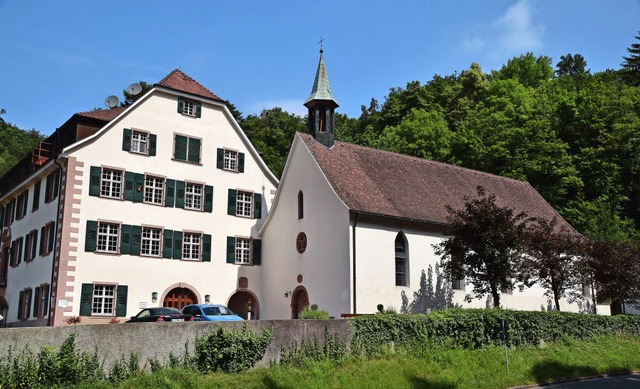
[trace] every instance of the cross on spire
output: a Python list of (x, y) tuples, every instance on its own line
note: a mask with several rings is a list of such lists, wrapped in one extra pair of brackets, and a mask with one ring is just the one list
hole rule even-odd
[(323, 53), (323, 42), (325, 41), (323, 37), (321, 35), (320, 41), (318, 42), (320, 46), (320, 53)]

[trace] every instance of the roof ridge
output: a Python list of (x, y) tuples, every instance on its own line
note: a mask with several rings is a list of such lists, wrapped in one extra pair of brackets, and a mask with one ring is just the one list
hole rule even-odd
[(204, 97), (222, 101), (222, 99), (191, 77), (178, 68), (176, 68), (155, 85), (153, 86), (160, 86)]

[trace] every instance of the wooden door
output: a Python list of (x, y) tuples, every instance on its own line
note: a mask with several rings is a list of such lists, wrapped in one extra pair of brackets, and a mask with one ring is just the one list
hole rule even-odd
[(197, 303), (197, 299), (194, 293), (190, 290), (186, 288), (175, 288), (168, 293), (164, 300), (163, 305), (165, 307), (172, 307), (181, 310), (184, 306)]
[(309, 305), (309, 300), (307, 290), (302, 287), (294, 291), (292, 301), (292, 319), (299, 319), (299, 314), (303, 309), (305, 307)]

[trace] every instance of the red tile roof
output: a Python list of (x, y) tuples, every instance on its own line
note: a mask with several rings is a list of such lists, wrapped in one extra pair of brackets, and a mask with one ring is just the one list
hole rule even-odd
[(477, 198), (477, 186), (483, 186), (488, 194), (494, 193), (499, 206), (507, 206), (519, 212), (526, 211), (529, 216), (549, 218), (558, 217), (559, 224), (573, 230), (529, 183), (469, 169), (447, 164), (356, 145), (342, 142), (335, 142), (335, 146), (329, 149), (315, 140), (310, 134), (298, 133), (308, 148), (337, 194), (350, 210), (365, 213), (440, 224), (448, 224), (445, 204), (459, 210), (464, 204), (464, 197)]
[(180, 69), (175, 69), (156, 85), (157, 85), (184, 92), (208, 98), (216, 100), (221, 100), (218, 96), (213, 93), (184, 73)]
[(92, 111), (76, 113), (78, 114), (76, 115), (92, 118), (103, 120), (107, 122), (112, 120), (122, 113), (127, 107), (116, 107), (109, 109), (96, 109)]

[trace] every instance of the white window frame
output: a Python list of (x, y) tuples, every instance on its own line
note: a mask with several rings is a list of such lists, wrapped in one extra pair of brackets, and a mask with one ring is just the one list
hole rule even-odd
[(163, 234), (163, 229), (155, 227), (142, 226), (141, 240), (140, 253), (141, 256), (160, 257), (162, 256)]
[(252, 240), (251, 238), (236, 237), (235, 244), (235, 264), (246, 265), (251, 264)]
[(143, 154), (147, 155), (149, 148), (149, 133), (133, 129), (131, 133), (131, 142), (130, 151), (136, 153)]
[(185, 189), (184, 208), (192, 210), (203, 210), (204, 201), (204, 185), (202, 184), (191, 182), (185, 182)]
[(195, 232), (183, 232), (182, 245), (182, 259), (185, 260), (198, 261), (202, 259), (202, 248), (203, 234)]
[(164, 203), (164, 196), (165, 178), (157, 176), (149, 175), (145, 174), (144, 185), (144, 191), (143, 202), (148, 204), (163, 205)]
[(236, 192), (236, 216), (247, 217), (253, 217), (253, 213), (254, 193), (246, 191), (238, 190)]
[(91, 316), (114, 316), (116, 307), (116, 285), (102, 284), (94, 284), (92, 292), (92, 305)]
[(97, 233), (96, 248), (96, 252), (111, 253), (119, 253), (120, 228), (120, 224), (111, 222), (102, 222), (102, 221), (98, 223)]
[(238, 172), (238, 152), (234, 150), (226, 149), (224, 149), (223, 164), (223, 169), (226, 170)]
[(182, 114), (195, 117), (196, 115), (196, 103), (193, 101), (187, 100), (183, 100), (183, 107)]
[(123, 183), (124, 173), (122, 170), (104, 167), (102, 167), (100, 177), (100, 196), (107, 198), (121, 199), (123, 192)]

